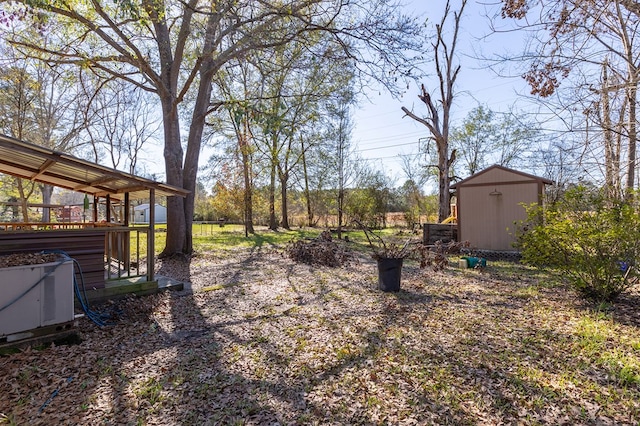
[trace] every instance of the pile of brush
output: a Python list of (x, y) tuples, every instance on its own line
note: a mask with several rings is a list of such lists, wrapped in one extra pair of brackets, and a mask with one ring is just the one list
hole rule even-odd
[(287, 255), (294, 261), (312, 265), (319, 265), (333, 267), (339, 267), (355, 260), (354, 254), (343, 246), (334, 241), (329, 231), (325, 230), (317, 237), (313, 239), (298, 240), (290, 243), (286, 250)]

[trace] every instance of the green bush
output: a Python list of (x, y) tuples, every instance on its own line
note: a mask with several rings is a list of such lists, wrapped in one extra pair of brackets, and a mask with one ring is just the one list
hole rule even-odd
[(524, 262), (540, 266), (549, 266), (558, 268), (569, 281), (573, 288), (585, 297), (596, 302), (611, 302), (637, 282), (639, 274), (637, 260), (640, 249), (640, 218), (637, 205), (632, 202), (607, 199), (595, 191), (580, 186), (566, 192), (562, 200), (544, 208), (535, 205), (528, 208), (528, 221), (521, 224), (518, 244), (523, 256)]

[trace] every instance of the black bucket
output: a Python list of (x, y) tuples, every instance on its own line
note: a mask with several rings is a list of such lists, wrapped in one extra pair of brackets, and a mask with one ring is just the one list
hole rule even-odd
[(379, 289), (385, 292), (398, 292), (400, 289), (401, 272), (403, 263), (403, 258), (381, 258), (377, 259), (379, 280)]

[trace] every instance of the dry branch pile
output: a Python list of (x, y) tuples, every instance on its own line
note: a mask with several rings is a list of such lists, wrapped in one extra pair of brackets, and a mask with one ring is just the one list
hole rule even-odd
[(416, 249), (419, 255), (421, 268), (430, 267), (435, 271), (443, 271), (449, 264), (448, 256), (455, 254), (459, 254), (463, 248), (469, 247), (469, 241), (459, 242), (454, 241), (447, 243), (443, 243), (441, 240), (432, 245), (419, 244)]
[(292, 260), (312, 265), (319, 265), (333, 267), (339, 267), (353, 261), (355, 258), (352, 252), (333, 241), (330, 231), (325, 230), (317, 238), (306, 240), (299, 240), (291, 242), (286, 249), (286, 253)]
[(386, 243), (383, 238), (375, 233), (368, 227), (358, 220), (353, 220), (363, 231), (370, 247), (372, 250), (372, 258), (376, 260), (385, 259), (403, 259), (411, 256), (415, 252), (411, 246), (411, 240), (406, 240), (402, 245), (395, 242)]

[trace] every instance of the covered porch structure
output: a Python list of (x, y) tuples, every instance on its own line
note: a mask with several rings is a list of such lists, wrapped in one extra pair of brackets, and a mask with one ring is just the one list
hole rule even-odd
[[(59, 152), (9, 137), (0, 135), (0, 173), (62, 188), (85, 194), (83, 222), (46, 219), (38, 222), (0, 222), (0, 255), (48, 250), (62, 250), (77, 261), (82, 271), (76, 271), (76, 278), (84, 282), (87, 298), (91, 300), (104, 299), (127, 293), (145, 294), (158, 290), (158, 279), (154, 272), (155, 232), (155, 216), (151, 208), (148, 224), (132, 226), (130, 222), (133, 199), (146, 199), (152, 205), (156, 204), (157, 197), (186, 196), (189, 191), (106, 167)], [(48, 211), (52, 206), (38, 205)], [(99, 210), (102, 216), (99, 221)]]

